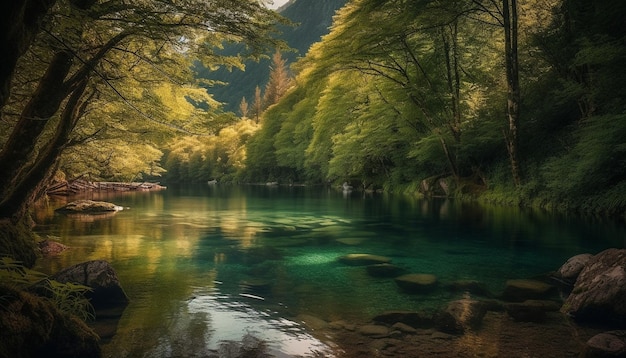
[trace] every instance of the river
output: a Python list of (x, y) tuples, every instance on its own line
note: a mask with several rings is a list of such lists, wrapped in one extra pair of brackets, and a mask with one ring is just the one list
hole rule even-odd
[(497, 296), (508, 279), (533, 277), (555, 270), (571, 256), (584, 252), (595, 253), (610, 247), (624, 248), (626, 231), (620, 224), (595, 218), (455, 202), (443, 199), (429, 200), (382, 194), (345, 193), (331, 188), (268, 186), (231, 186), (219, 185), (171, 187), (164, 191), (126, 193), (103, 198), (125, 208), (113, 215), (73, 217), (53, 212), (56, 202), (36, 212), (37, 232), (42, 238), (55, 239), (72, 248), (57, 256), (40, 260), (36, 269), (51, 273), (73, 264), (96, 259), (110, 261), (131, 301), (103, 343), (104, 356), (127, 357), (158, 357), (227, 356), (228, 350), (261, 349), (276, 357), (333, 355), (333, 343), (302, 325), (303, 321), (363, 321), (386, 310), (435, 310), (454, 298), (452, 293), (442, 288), (430, 294), (408, 294), (400, 291), (392, 279), (369, 276), (363, 267), (342, 264), (337, 258), (350, 253), (365, 253), (385, 256), (408, 272), (435, 274), (442, 286), (458, 280), (478, 280)]

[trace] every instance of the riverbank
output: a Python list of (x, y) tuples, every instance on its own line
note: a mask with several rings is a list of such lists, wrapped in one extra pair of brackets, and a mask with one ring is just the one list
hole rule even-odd
[(482, 357), (488, 358), (511, 357), (573, 358), (580, 357), (586, 346), (587, 340), (604, 330), (597, 327), (589, 327), (576, 325), (563, 315), (554, 312), (549, 314), (545, 322), (541, 324), (515, 321), (502, 312), (488, 311), (480, 328), (460, 335), (447, 334), (433, 329), (416, 329), (406, 332), (395, 330), (384, 336), (372, 336), (364, 335), (361, 327), (371, 323), (363, 322), (358, 324), (330, 323), (329, 329), (323, 333), (336, 345), (339, 357), (344, 358), (377, 357), (434, 357), (459, 358)]

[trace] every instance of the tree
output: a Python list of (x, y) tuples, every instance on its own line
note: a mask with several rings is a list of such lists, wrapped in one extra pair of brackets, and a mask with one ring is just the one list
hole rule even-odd
[(255, 97), (253, 105), (253, 114), (255, 118), (255, 123), (259, 124), (259, 121), (261, 114), (263, 110), (263, 102), (262, 97), (261, 90), (259, 86), (256, 86), (255, 91)]
[(270, 71), (269, 80), (265, 88), (264, 97), (264, 104), (266, 108), (276, 103), (280, 100), (291, 85), (291, 79), (288, 72), (286, 61), (282, 57), (281, 52), (277, 50), (272, 57), (272, 63), (270, 66)]
[(245, 96), (243, 96), (241, 101), (239, 107), (240, 114), (242, 118), (247, 118), (249, 113), (249, 108), (248, 103), (246, 100)]
[(521, 174), (518, 144), (519, 112), (520, 108), (521, 96), (519, 77), (518, 40), (518, 25), (517, 0), (502, 0), (502, 12), (505, 40), (505, 58), (507, 85), (507, 103), (508, 131), (505, 136), (510, 162), (513, 181), (515, 185), (519, 187), (521, 183)]
[[(0, 156), (0, 166), (4, 169), (0, 180), (0, 216), (20, 219), (38, 191), (37, 187), (50, 176), (60, 154), (70, 142), (70, 137), (81, 119), (87, 114), (93, 99), (105, 95), (123, 105), (146, 121), (175, 129), (186, 129), (170, 123), (161, 114), (159, 106), (152, 106), (159, 97), (152, 90), (157, 82), (191, 83), (190, 62), (195, 57), (209, 58), (217, 65), (222, 60), (210, 49), (225, 40), (247, 42), (251, 53), (261, 53), (264, 45), (270, 43), (269, 36), (279, 18), (256, 1), (230, 1), (218, 2), (190, 1), (183, 4), (158, 1), (148, 1), (130, 4), (115, 0), (101, 4), (95, 1), (72, 0), (60, 4), (48, 15), (42, 34), (35, 39), (35, 45), (15, 66), (23, 77), (40, 78), (37, 84), (31, 91), (27, 82), (13, 82), (20, 87), (3, 107), (3, 133), (7, 133)], [(122, 88), (121, 83), (130, 79), (140, 87)], [(39, 11), (30, 21), (37, 22)], [(23, 100), (18, 97), (26, 95), (29, 99)], [(140, 102), (146, 96), (149, 101)]]

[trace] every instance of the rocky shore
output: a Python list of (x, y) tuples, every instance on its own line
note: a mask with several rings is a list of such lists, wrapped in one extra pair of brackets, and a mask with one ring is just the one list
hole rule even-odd
[[(320, 338), (335, 346), (339, 357), (574, 357), (583, 358), (626, 357), (626, 249), (609, 249), (596, 255), (584, 254), (573, 257), (544, 279), (513, 279), (508, 281), (503, 292), (497, 295), (489, 292), (478, 282), (459, 282), (446, 285), (446, 289), (462, 290), (462, 298), (451, 302), (439, 312), (399, 311), (383, 312), (364, 322), (326, 321), (318, 317), (302, 316), (298, 319)], [(404, 273), (394, 279), (401, 290), (412, 294), (427, 295), (438, 283), (434, 275), (419, 273)], [(370, 272), (380, 272), (370, 267), (384, 265), (384, 272), (399, 272), (389, 267), (391, 260), (381, 256), (365, 254), (350, 254), (339, 259), (347, 265), (362, 265)]]

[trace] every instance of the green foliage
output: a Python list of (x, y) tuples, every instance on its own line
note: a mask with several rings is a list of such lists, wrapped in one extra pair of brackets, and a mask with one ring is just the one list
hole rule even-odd
[(47, 278), (48, 277), (44, 274), (26, 267), (20, 262), (9, 257), (0, 257), (0, 282), (5, 285), (19, 289), (24, 289)]
[(249, 120), (242, 120), (230, 126), (223, 128), (217, 135), (205, 137), (195, 136), (187, 136), (175, 139), (168, 147), (164, 166), (167, 171), (165, 175), (166, 180), (170, 182), (204, 182), (215, 179), (222, 181), (232, 181), (244, 165), (247, 154), (246, 145), (249, 139), (258, 129), (258, 125)]
[(53, 280), (48, 280), (47, 282), (51, 295), (51, 301), (60, 311), (74, 315), (85, 321), (95, 319), (95, 312), (93, 307), (85, 296), (84, 294), (93, 290), (89, 287), (82, 285), (70, 283), (63, 283)]
[(576, 197), (598, 193), (604, 191), (626, 179), (626, 175), (623, 169), (626, 165), (626, 146), (623, 142), (623, 138), (626, 138), (626, 115), (608, 115), (589, 118), (574, 131), (573, 147), (561, 156), (551, 158), (547, 160), (543, 168), (548, 188), (557, 198)]
[(0, 257), (0, 284), (16, 289), (23, 290), (36, 286), (45, 288), (50, 297), (50, 301), (61, 311), (66, 313), (75, 315), (85, 321), (95, 317), (93, 308), (84, 294), (92, 290), (90, 287), (71, 283), (62, 283), (48, 279), (47, 275), (37, 271), (27, 268), (20, 262), (8, 257)]

